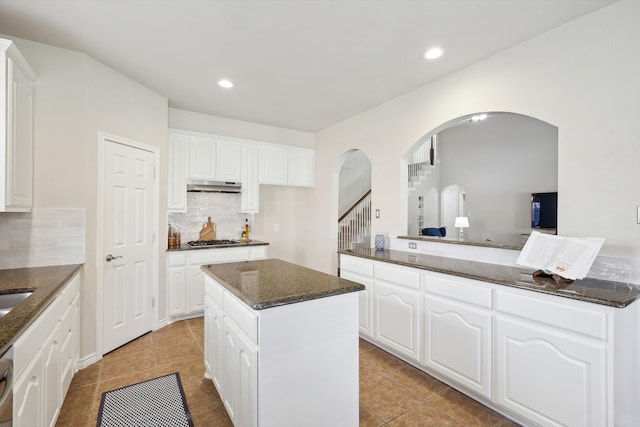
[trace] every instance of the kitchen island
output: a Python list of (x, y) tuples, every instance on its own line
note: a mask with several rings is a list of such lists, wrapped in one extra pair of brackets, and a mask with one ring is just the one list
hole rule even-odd
[(205, 360), (206, 374), (214, 383), (235, 426), (285, 427), (290, 426), (357, 426), (359, 422), (358, 292), (365, 288), (360, 284), (275, 259), (218, 264), (201, 267), (205, 274)]

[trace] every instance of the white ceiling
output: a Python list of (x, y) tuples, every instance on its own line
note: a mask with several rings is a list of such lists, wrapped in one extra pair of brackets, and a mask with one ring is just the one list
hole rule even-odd
[[(315, 132), (521, 42), (614, 2), (613, 0), (209, 0), (0, 0), (0, 33), (83, 52), (167, 97), (171, 107), (309, 132)], [(444, 57), (431, 62), (422, 59), (422, 52), (436, 44), (447, 50)], [(221, 78), (231, 79), (237, 85), (231, 90), (219, 88), (215, 82)]]

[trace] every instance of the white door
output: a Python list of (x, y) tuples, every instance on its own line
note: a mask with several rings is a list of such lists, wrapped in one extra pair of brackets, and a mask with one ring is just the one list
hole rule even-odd
[(106, 353), (150, 331), (153, 325), (153, 223), (155, 199), (154, 170), (154, 153), (105, 139), (104, 146), (103, 233), (103, 344), (102, 353)]

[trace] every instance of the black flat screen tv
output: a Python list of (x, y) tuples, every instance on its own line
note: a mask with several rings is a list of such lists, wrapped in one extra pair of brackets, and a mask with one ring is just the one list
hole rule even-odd
[(536, 229), (557, 229), (557, 192), (547, 192), (543, 193), (531, 193), (531, 228)]

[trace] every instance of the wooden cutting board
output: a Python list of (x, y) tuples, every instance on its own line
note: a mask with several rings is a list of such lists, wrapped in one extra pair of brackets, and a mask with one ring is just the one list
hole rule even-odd
[(208, 217), (208, 221), (204, 224), (202, 229), (200, 232), (199, 236), (200, 240), (206, 241), (215, 240), (216, 238), (216, 224), (211, 221), (211, 217)]

